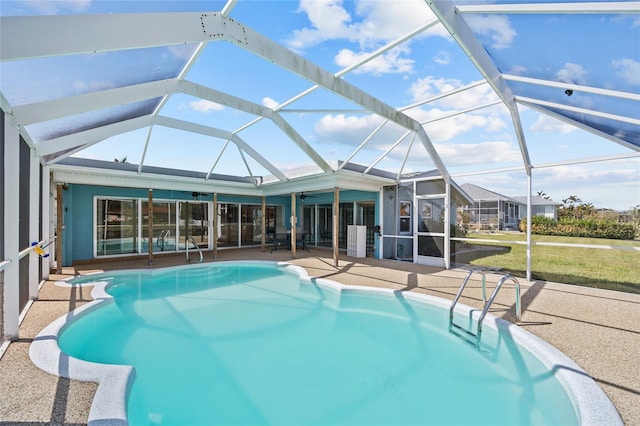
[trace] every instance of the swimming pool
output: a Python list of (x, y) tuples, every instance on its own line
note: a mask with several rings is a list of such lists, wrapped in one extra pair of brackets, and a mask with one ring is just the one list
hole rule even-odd
[[(33, 363), (52, 373), (100, 383), (90, 414), (91, 422), (128, 419), (131, 424), (586, 424), (622, 424), (615, 409), (597, 385), (579, 367), (549, 345), (517, 327), (493, 317), (487, 317), (480, 350), (448, 332), (448, 301), (415, 293), (345, 286), (326, 280), (309, 278), (304, 270), (292, 265), (256, 262), (220, 263), (154, 270), (122, 271), (82, 278), (69, 285), (97, 282), (91, 294), (97, 299), (43, 329), (30, 348)], [(463, 306), (456, 314), (460, 323), (469, 312)]]

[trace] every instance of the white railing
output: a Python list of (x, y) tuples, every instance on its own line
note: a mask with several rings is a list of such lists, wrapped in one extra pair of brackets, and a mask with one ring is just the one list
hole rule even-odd
[[(55, 238), (47, 242), (44, 240), (34, 243), (29, 247), (22, 250), (18, 253), (18, 261), (26, 256), (32, 251), (36, 249), (36, 247), (43, 249), (49, 246), (55, 239)], [(5, 260), (0, 262), (0, 272), (4, 270), (12, 264), (12, 260)]]

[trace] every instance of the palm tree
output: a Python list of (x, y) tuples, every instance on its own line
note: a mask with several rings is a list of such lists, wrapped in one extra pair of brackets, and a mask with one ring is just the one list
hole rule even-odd
[(537, 193), (537, 197), (540, 198), (544, 199), (549, 200), (551, 199), (549, 195), (546, 192), (542, 191), (538, 191)]

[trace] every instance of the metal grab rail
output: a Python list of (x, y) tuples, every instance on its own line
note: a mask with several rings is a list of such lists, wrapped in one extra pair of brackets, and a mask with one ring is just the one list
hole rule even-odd
[[(507, 274), (498, 282), (491, 296), (488, 301), (486, 300), (485, 285), (485, 275), (484, 271), (476, 269), (471, 269), (467, 275), (461, 285), (456, 296), (451, 304), (449, 314), (449, 328), (450, 332), (454, 328), (461, 331), (470, 336), (475, 337), (476, 341), (476, 346), (479, 347), (481, 339), (482, 329), (482, 324), (489, 309), (503, 284), (509, 279), (513, 282), (516, 292), (515, 298), (516, 312), (516, 321), (521, 321), (521, 301), (520, 286), (518, 280), (514, 277)], [(482, 312), (478, 319), (476, 333), (474, 333), (458, 325), (453, 322), (453, 315), (455, 306), (459, 300), (470, 278), (476, 272), (481, 273), (482, 277), (482, 291), (484, 307)]]
[(203, 262), (203, 254), (194, 237), (188, 237), (185, 243), (187, 261), (189, 262), (191, 261), (189, 255), (189, 242), (192, 242), (199, 253), (199, 258), (198, 262), (201, 263)]
[(19, 252), (18, 259), (22, 259), (24, 257), (28, 254), (36, 248), (34, 247), (39, 247), (45, 243), (45, 240), (43, 240), (33, 244), (27, 248)]
[(0, 263), (0, 272), (2, 271), (9, 266), (12, 262), (11, 260), (5, 260), (1, 262)]
[[(20, 260), (26, 256), (32, 251), (34, 251), (37, 247), (41, 249), (45, 249), (55, 241), (56, 237), (51, 238), (53, 239), (47, 240), (42, 240), (38, 242), (32, 244), (28, 247), (22, 250), (18, 254), (18, 260)], [(0, 261), (0, 272), (7, 268), (13, 262), (10, 258), (6, 260)], [(42, 257), (47, 257), (47, 255)]]
[(170, 230), (166, 229), (160, 233), (160, 234), (156, 243), (159, 248), (163, 251), (165, 250), (165, 239), (170, 236)]

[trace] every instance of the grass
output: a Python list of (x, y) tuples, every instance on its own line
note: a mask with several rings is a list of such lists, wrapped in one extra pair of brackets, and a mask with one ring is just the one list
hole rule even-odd
[[(640, 252), (631, 250), (617, 250), (571, 247), (539, 246), (533, 245), (532, 250), (532, 279), (566, 283), (640, 294)], [(526, 245), (508, 243), (499, 241), (526, 241), (526, 234), (517, 232), (501, 234), (469, 234), (467, 238), (490, 239), (498, 241), (490, 243), (478, 242), (456, 243), (456, 251), (455, 262), (488, 267), (497, 267), (519, 277), (526, 277)], [(605, 239), (532, 235), (533, 242), (547, 242), (581, 244), (640, 247), (640, 241), (616, 240)]]

